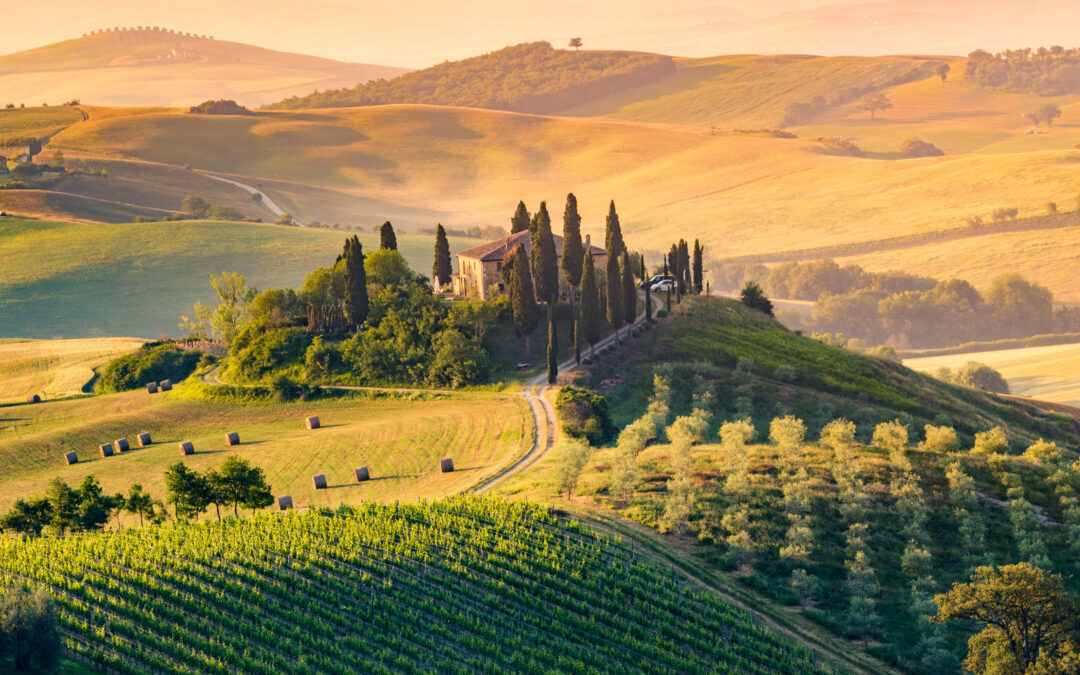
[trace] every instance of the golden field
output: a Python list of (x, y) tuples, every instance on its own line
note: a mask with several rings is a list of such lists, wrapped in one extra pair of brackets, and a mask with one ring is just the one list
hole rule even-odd
[(3, 385), (0, 391), (0, 404), (25, 401), (28, 395), (37, 394), (46, 400), (79, 394), (93, 378), (95, 370), (118, 356), (136, 350), (144, 340), (129, 338), (93, 338), (69, 340), (0, 340), (0, 381)]

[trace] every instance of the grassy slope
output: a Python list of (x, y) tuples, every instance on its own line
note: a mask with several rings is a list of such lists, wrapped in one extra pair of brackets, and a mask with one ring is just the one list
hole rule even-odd
[[(200, 384), (190, 383), (186, 389), (152, 397), (143, 391), (0, 409), (0, 511), (6, 510), (15, 498), (43, 492), (48, 482), (58, 476), (74, 486), (86, 475), (95, 475), (109, 493), (139, 482), (156, 497), (164, 498), (163, 475), (167, 466), (180, 459), (177, 443), (192, 440), (198, 453), (185, 461), (198, 470), (218, 465), (228, 454), (238, 454), (264, 469), (275, 494), (291, 494), (297, 506), (320, 505), (330, 506), (362, 500), (409, 501), (461, 492), (510, 463), (532, 444), (533, 420), (520, 396), (481, 394), (353, 397), (285, 404), (243, 403), (204, 398)], [(134, 450), (104, 460), (97, 451), (98, 445), (126, 436)], [(352, 468), (369, 465), (373, 481), (355, 484)], [(311, 475), (325, 472), (331, 489), (315, 492)], [(451, 475), (439, 473), (438, 459), (453, 457), (456, 469)], [(324, 427), (314, 432), (304, 428), (305, 416), (319, 415)], [(139, 449), (134, 438), (142, 431), (151, 433), (155, 445)], [(235, 448), (225, 447), (225, 433), (237, 430), (243, 444)], [(81, 462), (68, 467), (63, 463), (63, 451), (77, 451)]]
[[(137, 224), (91, 225), (0, 219), (0, 240), (5, 253), (0, 260), (0, 337), (94, 337), (122, 335), (153, 337), (162, 332), (177, 334), (179, 319), (196, 300), (212, 301), (209, 275), (233, 270), (245, 274), (249, 283), (261, 288), (298, 285), (311, 269), (331, 264), (341, 249), (345, 232), (235, 222), (225, 223), (195, 221)], [(401, 234), (398, 245), (412, 266), (422, 273), (430, 269), (432, 237)], [(370, 231), (358, 235), (369, 250), (378, 245), (377, 234)], [(476, 244), (475, 240), (452, 238), (452, 251)]]
[(120, 355), (136, 350), (143, 341), (130, 338), (103, 338), (99, 339), (33, 341), (29, 340), (0, 340), (0, 381), (4, 384), (0, 395), (0, 403), (23, 402), (29, 394), (37, 394), (47, 400), (81, 393), (86, 385), (93, 379), (96, 369)]
[[(76, 108), (60, 106), (45, 107), (13, 108), (15, 109), (0, 108), (0, 141), (17, 138), (33, 136), (38, 138), (50, 136), (64, 128), (82, 119), (82, 113)], [(2, 155), (9, 156), (25, 152), (25, 148), (3, 148)]]

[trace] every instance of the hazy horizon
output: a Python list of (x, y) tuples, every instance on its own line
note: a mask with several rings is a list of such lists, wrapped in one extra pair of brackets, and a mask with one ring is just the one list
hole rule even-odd
[(1057, 44), (1075, 47), (1072, 28), (1080, 18), (1080, 5), (1066, 0), (1051, 0), (1033, 8), (1001, 0), (955, 0), (945, 3), (928, 0), (890, 0), (847, 4), (826, 0), (773, 0), (747, 1), (671, 0), (659, 8), (653, 0), (603, 0), (585, 3), (553, 0), (540, 9), (532, 2), (475, 0), (453, 6), (422, 0), (403, 0), (389, 5), (369, 0), (312, 0), (304, 5), (238, 0), (228, 3), (190, 0), (182, 7), (173, 3), (148, 4), (137, 0), (109, 0), (94, 6), (93, 17), (75, 0), (56, 0), (46, 5), (19, 4), (6, 10), (10, 25), (20, 26), (0, 47), (5, 54), (74, 38), (90, 31), (113, 26), (157, 26), (285, 51), (310, 54), (345, 61), (417, 68), (487, 52), (515, 43), (545, 39), (561, 47), (573, 36), (582, 36), (586, 48), (639, 50), (694, 57), (736, 53), (794, 53), (870, 55), (910, 53), (964, 55), (978, 48), (990, 50)]

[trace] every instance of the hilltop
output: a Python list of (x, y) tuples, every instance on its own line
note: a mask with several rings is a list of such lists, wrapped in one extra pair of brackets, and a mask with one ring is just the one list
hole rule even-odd
[(259, 47), (155, 27), (117, 28), (88, 33), (81, 37), (0, 57), (0, 87), (9, 102), (35, 104), (43, 101), (55, 104), (74, 99), (101, 105), (192, 105), (208, 99), (229, 98), (247, 105), (257, 105), (316, 88), (332, 88), (402, 74), (407, 69), (378, 65), (346, 63), (312, 56), (275, 51)]

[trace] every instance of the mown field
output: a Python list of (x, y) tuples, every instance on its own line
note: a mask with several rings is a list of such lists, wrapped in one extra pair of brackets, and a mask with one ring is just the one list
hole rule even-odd
[(25, 402), (27, 396), (37, 394), (44, 399), (60, 398), (81, 393), (94, 376), (94, 371), (118, 356), (135, 350), (142, 344), (141, 340), (126, 338), (100, 338), (96, 339), (41, 341), (0, 339), (0, 403)]
[[(193, 221), (86, 225), (0, 218), (0, 332), (0, 337), (66, 338), (120, 336), (155, 337), (162, 333), (177, 335), (181, 315), (188, 314), (195, 300), (215, 300), (208, 276), (226, 271), (244, 273), (250, 285), (261, 288), (299, 285), (306, 274), (317, 267), (331, 265), (341, 250), (347, 232), (249, 223)], [(401, 234), (398, 245), (412, 267), (423, 274), (430, 274), (434, 237)], [(378, 246), (378, 235), (369, 230), (357, 233), (368, 250)], [(452, 252), (476, 244), (476, 240), (451, 238)]]
[[(41, 493), (55, 476), (75, 485), (87, 475), (95, 475), (107, 492), (124, 491), (137, 481), (157, 498), (165, 498), (163, 475), (169, 465), (181, 459), (178, 443), (191, 440), (197, 453), (184, 459), (190, 467), (201, 470), (216, 466), (233, 453), (264, 469), (275, 495), (290, 494), (297, 506), (332, 506), (364, 500), (407, 501), (459, 493), (508, 465), (532, 446), (534, 420), (522, 397), (512, 394), (439, 394), (365, 395), (291, 403), (244, 403), (207, 399), (194, 389), (207, 386), (191, 383), (186, 389), (151, 396), (143, 391), (0, 409), (0, 511), (5, 511), (15, 499)], [(97, 445), (126, 436), (134, 448), (128, 453), (102, 459)], [(373, 480), (360, 484), (354, 481), (353, 468), (369, 465)], [(146, 448), (137, 448), (136, 434), (149, 431), (155, 444)], [(306, 430), (304, 418), (318, 414), (324, 427), (316, 431)], [(438, 462), (443, 457), (454, 458), (455, 472), (442, 475)], [(311, 477), (324, 472), (330, 488), (316, 492)], [(238, 431), (242, 445), (230, 448), (225, 445), (225, 433)], [(67, 467), (63, 461), (63, 452), (76, 451), (81, 462)]]

